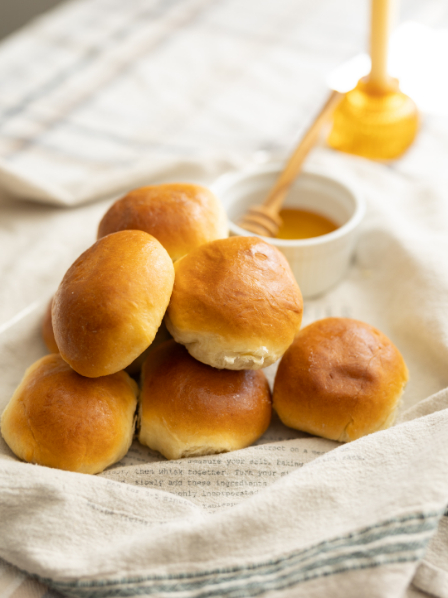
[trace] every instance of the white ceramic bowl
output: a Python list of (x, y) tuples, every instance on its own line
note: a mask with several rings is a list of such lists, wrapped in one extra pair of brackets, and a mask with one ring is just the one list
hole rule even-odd
[[(329, 218), (339, 226), (336, 230), (328, 234), (308, 239), (290, 240), (263, 238), (277, 247), (286, 256), (304, 297), (309, 298), (327, 291), (343, 277), (351, 260), (360, 224), (365, 212), (365, 203), (350, 183), (326, 175), (320, 172), (307, 170), (301, 173), (290, 190), (284, 204), (284, 208), (299, 208), (316, 212)], [(251, 205), (261, 203), (274, 184), (282, 168), (279, 164), (224, 175), (217, 180), (212, 189), (223, 204), (229, 217), (230, 235), (255, 236), (239, 227), (236, 223)]]

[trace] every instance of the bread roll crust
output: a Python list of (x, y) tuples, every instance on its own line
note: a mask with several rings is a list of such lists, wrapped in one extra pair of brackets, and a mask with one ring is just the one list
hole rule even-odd
[(105, 377), (91, 379), (80, 376), (65, 363), (59, 354), (52, 354), (44, 357), (28, 368), (23, 379), (2, 415), (1, 424), (2, 435), (13, 452), (24, 461), (70, 471), (93, 474), (101, 471), (122, 458), (128, 450), (133, 438), (138, 389), (137, 384), (125, 373), (121, 372)]
[(185, 348), (170, 340), (161, 345), (152, 353), (144, 364), (140, 408), (140, 425), (139, 438), (140, 442), (161, 453), (169, 459), (223, 452), (240, 449), (250, 445), (266, 431), (271, 417), (271, 397), (268, 383), (262, 371), (240, 371), (218, 370), (197, 361), (189, 355)]
[(150, 234), (160, 241), (174, 261), (204, 243), (228, 236), (227, 218), (223, 208), (217, 198), (207, 189), (198, 185), (182, 183), (174, 183), (154, 186), (147, 186), (132, 191), (112, 205), (101, 221), (98, 230), (98, 238), (120, 230), (141, 230)]
[(54, 335), (52, 323), (52, 316), (51, 316), (53, 297), (49, 302), (43, 318), (41, 331), (44, 342), (46, 346), (50, 353), (58, 353), (59, 351)]
[(388, 427), (392, 424), (405, 385), (408, 379), (408, 371), (400, 352), (384, 334), (369, 324), (346, 318), (327, 318), (315, 322), (301, 330), (294, 342), (282, 358), (275, 379), (273, 397), (274, 408), (285, 425), (306, 432), (341, 442), (346, 442)]
[(170, 298), (174, 277), (173, 264), (166, 251), (156, 239), (141, 231), (122, 231), (103, 238), (82, 254), (68, 270), (53, 299), (52, 318), (55, 339), (63, 359), (81, 375), (89, 377), (105, 376), (124, 369), (151, 344), (161, 323)]
[(279, 358), (291, 343), (300, 327), (303, 305), (300, 291), (285, 257), (274, 247), (261, 239), (253, 237), (232, 237), (206, 244), (193, 251), (175, 264), (176, 277), (172, 295), (165, 320), (168, 329), (176, 341), (185, 345), (193, 357), (216, 368), (237, 369), (257, 369), (268, 366)]
[(159, 345), (168, 340), (172, 338), (166, 327), (165, 323), (162, 321), (154, 339), (149, 347), (140, 355), (128, 366), (124, 369), (128, 374), (135, 377), (140, 374), (142, 368), (144, 363), (152, 351), (156, 349)]
[[(163, 342), (172, 338), (167, 329), (163, 321), (162, 322), (154, 339), (149, 347), (132, 362), (132, 363), (124, 369), (129, 375), (134, 376), (139, 374), (144, 363), (150, 352)], [(41, 332), (44, 341), (50, 353), (60, 353), (56, 343), (53, 330), (51, 312), (53, 299), (51, 299), (48, 305), (43, 319)]]

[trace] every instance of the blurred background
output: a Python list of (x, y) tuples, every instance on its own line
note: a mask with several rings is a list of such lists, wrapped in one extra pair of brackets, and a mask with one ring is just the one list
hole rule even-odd
[(7, 0), (2, 0), (0, 9), (1, 13), (0, 26), (0, 39), (18, 29), (33, 18), (61, 3), (61, 0), (17, 0), (13, 1)]
[[(27, 23), (32, 19), (60, 4), (67, 3), (67, 0), (1, 0), (0, 5), (0, 39), (15, 31)], [(448, 9), (446, 2), (435, 2), (432, 0), (401, 0), (400, 11), (402, 19), (418, 18), (419, 14), (432, 12), (434, 20), (443, 19)], [(297, 2), (298, 10), (301, 3)], [(357, 4), (364, 4), (362, 1)]]
[[(257, 162), (286, 158), (328, 97), (329, 87), (344, 82), (346, 91), (368, 70), (369, 20), (370, 0), (138, 0), (68, 0), (3, 0), (0, 4), (0, 124), (0, 181), (3, 189), (29, 199), (71, 205), (109, 196), (150, 181), (167, 180), (171, 165), (189, 164), (188, 179), (195, 178), (200, 164), (202, 181), (212, 181), (220, 172)], [(399, 77), (404, 92), (415, 99), (423, 115), (418, 141), (393, 167), (410, 176), (443, 177), (448, 154), (445, 141), (448, 125), (441, 117), (448, 105), (447, 79), (441, 75), (448, 59), (448, 3), (444, 0), (403, 0), (397, 3), (396, 27), (404, 26), (391, 41), (391, 74)]]

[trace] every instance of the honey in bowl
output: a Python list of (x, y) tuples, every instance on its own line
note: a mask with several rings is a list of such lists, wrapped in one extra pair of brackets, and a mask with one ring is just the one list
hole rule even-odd
[(292, 208), (284, 208), (278, 213), (282, 220), (282, 225), (280, 226), (277, 238), (287, 240), (307, 239), (324, 235), (334, 231), (339, 226), (326, 217), (316, 213), (305, 210)]

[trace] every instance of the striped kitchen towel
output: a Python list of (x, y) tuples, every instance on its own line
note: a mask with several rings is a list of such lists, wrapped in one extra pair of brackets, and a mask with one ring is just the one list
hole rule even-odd
[[(73, 205), (116, 194), (143, 184), (171, 177), (172, 164), (184, 164), (184, 177), (198, 177), (197, 164), (208, 171), (209, 179), (226, 169), (290, 151), (327, 96), (327, 77), (337, 65), (366, 48), (367, 3), (344, 0), (243, 0), (71, 0), (1, 44), (0, 50), (0, 187), (20, 197), (62, 205)], [(448, 130), (442, 121), (426, 118), (421, 132), (422, 150), (415, 150), (398, 166), (409, 174), (440, 175), (448, 155), (443, 139)], [(448, 13), (444, 0), (428, 0), (424, 3), (403, 3), (403, 18), (413, 18), (430, 25), (448, 26)]]

